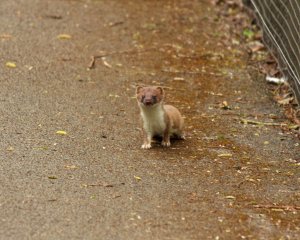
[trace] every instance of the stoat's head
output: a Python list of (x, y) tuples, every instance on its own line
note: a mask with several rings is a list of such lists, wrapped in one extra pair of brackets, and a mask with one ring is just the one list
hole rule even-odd
[(136, 95), (138, 102), (141, 107), (152, 107), (158, 104), (161, 104), (164, 98), (164, 91), (162, 87), (153, 86), (145, 87), (138, 86), (136, 89)]

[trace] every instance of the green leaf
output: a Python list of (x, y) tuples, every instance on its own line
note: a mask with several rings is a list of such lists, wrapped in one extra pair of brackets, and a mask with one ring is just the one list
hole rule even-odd
[(248, 38), (252, 38), (254, 36), (254, 32), (252, 30), (248, 29), (244, 29), (243, 31), (243, 35)]

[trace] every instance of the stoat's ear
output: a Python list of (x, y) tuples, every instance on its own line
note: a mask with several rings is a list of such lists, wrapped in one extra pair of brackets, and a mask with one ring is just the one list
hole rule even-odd
[(137, 86), (136, 89), (136, 94), (139, 94), (140, 92), (143, 88), (142, 86)]
[(158, 92), (159, 91), (162, 96), (164, 96), (164, 91), (162, 87), (157, 87)]

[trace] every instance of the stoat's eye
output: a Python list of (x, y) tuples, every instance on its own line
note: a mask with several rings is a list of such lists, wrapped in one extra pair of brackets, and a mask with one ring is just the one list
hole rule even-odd
[(152, 96), (152, 99), (155, 103), (157, 100), (157, 96)]
[(143, 95), (141, 99), (141, 101), (144, 101), (145, 97), (145, 95)]

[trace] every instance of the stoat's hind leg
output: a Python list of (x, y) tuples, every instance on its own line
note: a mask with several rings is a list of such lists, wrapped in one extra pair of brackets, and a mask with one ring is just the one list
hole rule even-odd
[(186, 139), (185, 134), (183, 131), (179, 131), (174, 134), (175, 138), (181, 140), (185, 140)]

